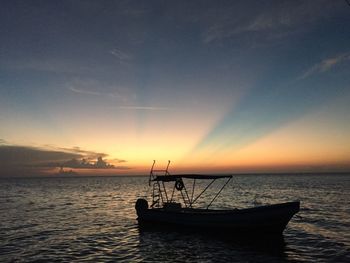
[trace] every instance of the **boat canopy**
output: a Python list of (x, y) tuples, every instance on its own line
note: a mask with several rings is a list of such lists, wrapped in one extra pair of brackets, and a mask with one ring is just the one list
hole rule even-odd
[(153, 181), (170, 182), (175, 181), (179, 179), (185, 178), (190, 179), (215, 179), (228, 178), (232, 178), (232, 175), (210, 175), (192, 174), (180, 174), (176, 175), (162, 175), (154, 177), (152, 180)]
[[(155, 161), (154, 159), (150, 173), (149, 180), (149, 187), (153, 183), (152, 196), (152, 201), (151, 208), (157, 207), (158, 208), (164, 207), (165, 204), (174, 202), (173, 199), (175, 190), (179, 191), (181, 195), (184, 205), (188, 208), (192, 208), (194, 203), (198, 200), (207, 189), (218, 179), (227, 178), (226, 182), (223, 185), (210, 202), (207, 206), (207, 210), (217, 197), (232, 178), (232, 175), (214, 175), (192, 174), (181, 174), (171, 175), (168, 170), (170, 162), (168, 160), (168, 164), (165, 170), (154, 169)], [(195, 191), (196, 179), (208, 179), (210, 180), (208, 184), (200, 193), (195, 196)], [(189, 179), (193, 179), (192, 187), (192, 191), (188, 191), (182, 179), (184, 178)], [(164, 182), (174, 182), (174, 186), (170, 196), (168, 196), (167, 190), (165, 186)], [(157, 175), (157, 173), (162, 173), (162, 175)]]

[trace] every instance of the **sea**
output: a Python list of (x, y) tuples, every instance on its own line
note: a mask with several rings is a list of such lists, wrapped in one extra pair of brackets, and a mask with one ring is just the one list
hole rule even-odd
[[(233, 235), (229, 238), (210, 234), (170, 229), (166, 230), (154, 228), (146, 230), (139, 228), (134, 207), (137, 198), (149, 198), (151, 191), (147, 176), (89, 177), (16, 178), (0, 178), (0, 262), (350, 262), (350, 174), (284, 174), (260, 175), (235, 175), (213, 203), (213, 209), (224, 208), (243, 208), (290, 201), (301, 200), (301, 211), (291, 219), (282, 236), (275, 241), (261, 236), (258, 241), (254, 238), (241, 240)], [(220, 189), (220, 183), (218, 179), (198, 201), (198, 207), (204, 206), (215, 192)], [(207, 182), (197, 183), (194, 195), (198, 195)], [(191, 190), (192, 184), (189, 179), (188, 183)]]

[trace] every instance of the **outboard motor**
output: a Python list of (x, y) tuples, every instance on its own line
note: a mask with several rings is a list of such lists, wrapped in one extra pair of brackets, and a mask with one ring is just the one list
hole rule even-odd
[(137, 199), (137, 200), (135, 204), (135, 208), (138, 216), (140, 216), (140, 214), (147, 210), (149, 206), (148, 207), (148, 203), (147, 200), (141, 198)]

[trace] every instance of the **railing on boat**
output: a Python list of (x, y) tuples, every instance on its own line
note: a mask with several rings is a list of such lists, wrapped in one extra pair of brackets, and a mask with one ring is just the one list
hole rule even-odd
[[(154, 169), (156, 161), (154, 159), (151, 169), (149, 179), (149, 187), (152, 183), (152, 201), (151, 208), (157, 208), (164, 207), (164, 205), (174, 204), (174, 196), (175, 190), (179, 191), (181, 195), (184, 204), (186, 208), (192, 208), (194, 204), (211, 185), (218, 179), (227, 178), (227, 180), (209, 203), (206, 208), (207, 210), (219, 195), (232, 178), (232, 175), (210, 175), (188, 174), (171, 175), (169, 172), (170, 159), (168, 162), (166, 169), (162, 170)], [(195, 188), (197, 179), (208, 179), (212, 181), (196, 196), (194, 196)], [(190, 195), (183, 181), (183, 178), (188, 179), (193, 179), (192, 187)], [(165, 182), (174, 182), (174, 186), (172, 190), (171, 196), (169, 199), (165, 184)]]

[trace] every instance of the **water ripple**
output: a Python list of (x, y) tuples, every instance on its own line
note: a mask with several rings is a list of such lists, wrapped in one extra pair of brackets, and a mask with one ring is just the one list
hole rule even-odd
[[(151, 231), (139, 231), (133, 204), (137, 198), (147, 195), (147, 177), (57, 178), (1, 179), (0, 188), (0, 208), (2, 219), (0, 227), (0, 262), (7, 262), (93, 262), (97, 261), (110, 262), (284, 262), (306, 262), (310, 261), (327, 262), (350, 262), (350, 211), (349, 207), (350, 193), (350, 176), (330, 175), (311, 176), (299, 175), (289, 176), (236, 176), (233, 181), (223, 193), (221, 200), (215, 203), (215, 207), (237, 208), (252, 207), (258, 204), (268, 204), (300, 199), (302, 207), (298, 218), (293, 218), (284, 233), (284, 239), (260, 243), (232, 240), (195, 233)], [(212, 191), (198, 203), (204, 205)]]

